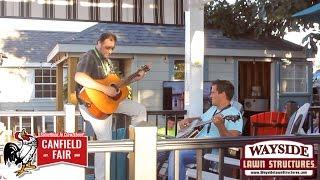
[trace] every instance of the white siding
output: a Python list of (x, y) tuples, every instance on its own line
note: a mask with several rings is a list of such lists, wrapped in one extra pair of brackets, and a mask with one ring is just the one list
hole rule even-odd
[[(0, 86), (0, 110), (55, 110), (56, 105), (55, 98), (35, 98), (34, 92), (35, 88), (34, 79), (34, 68), (0, 68), (0, 82), (7, 84), (4, 86)], [(68, 69), (64, 68), (64, 80), (67, 76), (67, 70)]]
[(225, 59), (224, 57), (209, 57), (205, 59), (209, 60), (208, 61), (209, 71), (208, 80), (210, 81), (218, 79), (223, 80), (228, 80), (234, 83), (235, 81), (234, 76), (235, 78), (234, 60), (230, 58)]
[(0, 81), (2, 84), (0, 87), (0, 102), (29, 102), (32, 97), (33, 87), (34, 89), (33, 81), (32, 76), (33, 78), (33, 71), (32, 69), (12, 68), (1, 68), (0, 71)]
[(136, 83), (135, 89), (136, 93), (134, 93), (134, 99), (139, 102), (145, 105), (148, 111), (149, 110), (162, 110), (162, 106), (163, 92), (162, 87), (163, 81), (165, 81), (169, 80), (169, 65), (168, 63), (164, 63), (163, 59), (164, 57), (160, 55), (138, 55), (140, 56), (135, 56), (134, 63), (135, 68), (133, 72), (139, 67), (145, 64), (149, 64), (152, 63), (152, 67), (151, 71), (147, 73), (146, 77), (142, 80)]

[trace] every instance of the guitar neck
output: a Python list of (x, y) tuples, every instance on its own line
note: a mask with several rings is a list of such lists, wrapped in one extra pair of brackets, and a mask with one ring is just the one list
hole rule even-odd
[(121, 82), (116, 85), (118, 88), (119, 88), (123, 86), (126, 86), (130, 84), (131, 82), (132, 84), (133, 79), (138, 75), (137, 71), (136, 73), (134, 73), (120, 81)]
[(137, 69), (137, 71), (126, 78), (120, 81), (121, 82), (115, 85), (119, 88), (122, 88), (120, 87), (128, 85), (133, 82), (134, 78), (138, 77), (140, 75), (139, 72), (142, 71), (146, 72), (150, 70), (150, 67), (147, 65), (142, 66), (138, 71)]
[(196, 125), (196, 127), (201, 126), (208, 124), (212, 122), (210, 119), (209, 121), (207, 121), (201, 122)]

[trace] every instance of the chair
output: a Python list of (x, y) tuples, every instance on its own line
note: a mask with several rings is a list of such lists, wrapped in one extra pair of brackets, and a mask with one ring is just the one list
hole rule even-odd
[(261, 113), (250, 116), (250, 134), (251, 136), (264, 135), (280, 135), (285, 134), (285, 130), (287, 126), (288, 121), (287, 118), (286, 113), (282, 112), (265, 112)]
[[(213, 173), (216, 171), (212, 169), (211, 170), (213, 172), (202, 171), (202, 179), (204, 180), (208, 180), (219, 179), (219, 174)], [(229, 165), (238, 168), (240, 168), (240, 160), (238, 159), (227, 157), (224, 158), (224, 163), (225, 165)], [(219, 162), (219, 156), (214, 154), (209, 153), (204, 155), (204, 159), (213, 162)], [(189, 178), (193, 178), (196, 179), (197, 174), (197, 170), (195, 169), (188, 168), (186, 172), (186, 180)], [(236, 180), (236, 178), (233, 178), (225, 176), (224, 175), (223, 179), (228, 180)], [(236, 149), (238, 149), (237, 147)], [(210, 170), (210, 168), (208, 169)]]
[(298, 109), (290, 118), (288, 124), (285, 134), (289, 135), (290, 134), (305, 134), (305, 133), (302, 127), (304, 123), (308, 113), (310, 106), (310, 104), (308, 103), (306, 103)]

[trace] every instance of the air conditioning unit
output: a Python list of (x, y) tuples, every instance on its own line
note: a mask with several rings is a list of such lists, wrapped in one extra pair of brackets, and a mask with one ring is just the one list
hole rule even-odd
[(267, 99), (245, 99), (244, 102), (244, 109), (247, 111), (254, 111), (258, 112), (267, 111), (269, 110), (269, 102), (268, 104), (269, 100)]

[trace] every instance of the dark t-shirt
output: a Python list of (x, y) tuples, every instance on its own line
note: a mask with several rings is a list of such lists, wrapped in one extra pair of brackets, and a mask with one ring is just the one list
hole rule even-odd
[[(98, 56), (96, 55), (94, 50), (90, 50), (81, 56), (77, 65), (77, 72), (81, 72), (85, 73), (94, 79), (104, 79), (106, 76), (110, 71), (110, 69), (108, 65), (106, 60), (100, 60)], [(77, 83), (76, 84), (76, 90), (78, 96), (80, 90), (84, 87)], [(102, 62), (104, 63), (106, 68), (106, 72), (105, 72), (103, 67)]]

